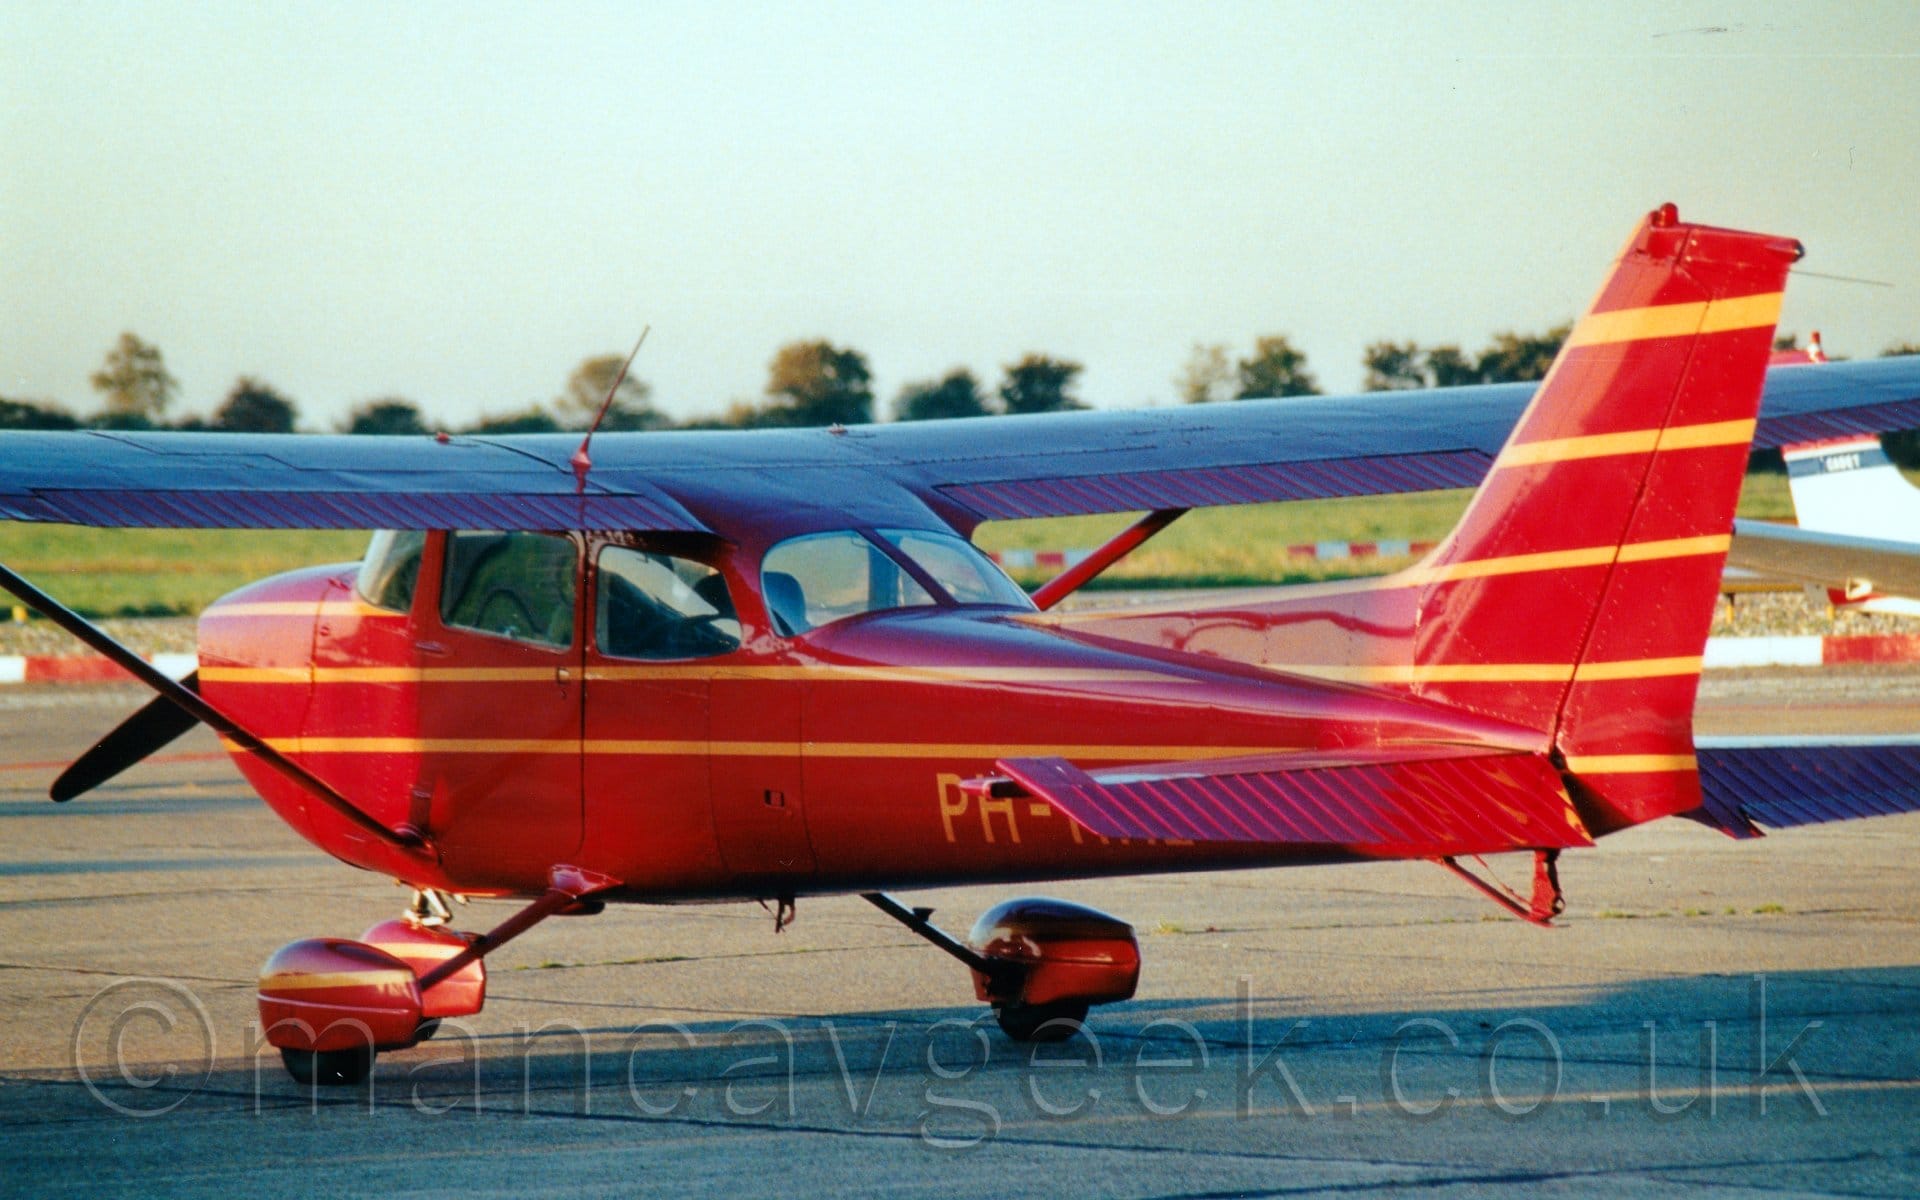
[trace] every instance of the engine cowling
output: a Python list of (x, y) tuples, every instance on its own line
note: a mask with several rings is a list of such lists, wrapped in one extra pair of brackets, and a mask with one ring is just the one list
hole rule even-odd
[(322, 1053), (368, 1051), (410, 1045), (415, 1043), (422, 1019), (422, 1003), (416, 975), (408, 963), (384, 951), (349, 939), (317, 938), (293, 942), (276, 951), (262, 968), (258, 988), (258, 1006), (266, 1040), (282, 1050)]
[(974, 925), (967, 940), (975, 951), (1007, 969), (990, 973), (974, 970), (976, 996), (1000, 1009), (1056, 1009), (1122, 1001), (1133, 997), (1138, 979), (1141, 957), (1135, 932), (1128, 923), (1093, 908), (1056, 899), (1031, 897), (1007, 901), (985, 912)]

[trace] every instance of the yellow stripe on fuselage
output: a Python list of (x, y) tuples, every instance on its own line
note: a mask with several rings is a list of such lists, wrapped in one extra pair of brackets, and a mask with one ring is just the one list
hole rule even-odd
[[(1060, 671), (1043, 668), (927, 668), (708, 667), (684, 666), (591, 668), (585, 678), (595, 682), (830, 679), (894, 682), (942, 682), (986, 684), (1203, 683), (1204, 679), (1125, 670)], [(1628, 679), (1699, 673), (1701, 660), (1698, 656), (1584, 664), (1542, 663), (1387, 665), (1345, 664), (1260, 664), (1264, 670), (1348, 682), (1406, 684), (1456, 682), (1551, 682)], [(310, 672), (300, 668), (211, 668), (201, 671), (203, 681), (254, 684), (482, 683), (554, 681), (552, 668), (319, 668)], [(1504, 560), (1515, 571), (1510, 559), (1460, 565), (1483, 568)], [(1475, 574), (1499, 574), (1507, 571), (1483, 570)], [(1447, 573), (1439, 578), (1463, 578)], [(1584, 565), (1584, 561), (1556, 565)]]
[(1414, 685), (1418, 684), (1472, 682), (1499, 683), (1535, 682), (1565, 682), (1574, 676), (1572, 664), (1550, 663), (1453, 664), (1290, 664), (1259, 664), (1263, 670), (1349, 683)]
[(1411, 664), (1262, 664), (1262, 670), (1354, 683), (1412, 685), (1454, 683), (1556, 683), (1643, 679), (1700, 673), (1702, 658), (1693, 656), (1573, 664), (1557, 663)]
[(354, 600), (322, 601), (271, 601), (216, 603), (203, 612), (202, 619), (229, 617), (316, 616), (406, 619), (408, 614), (374, 607)]
[(344, 668), (268, 667), (213, 667), (200, 670), (202, 682), (257, 684), (353, 683), (368, 684), (442, 682), (478, 683), (487, 682), (556, 681), (556, 667), (510, 668), (423, 668), (385, 667)]
[(1143, 669), (1096, 669), (1002, 666), (859, 666), (837, 665), (783, 666), (663, 665), (651, 666), (625, 665), (596, 665), (586, 670), (589, 681), (626, 682), (699, 678), (713, 680), (837, 681), (1062, 685), (1128, 683), (1195, 683), (1204, 681), (1191, 676)]
[[(1076, 744), (1011, 745), (996, 743), (987, 744), (589, 739), (451, 739), (386, 737), (326, 738), (296, 737), (263, 739), (277, 752), (299, 755), (338, 754), (578, 754), (652, 756), (689, 756), (989, 760), (1012, 757), (1063, 757), (1073, 759), (1142, 762), (1237, 758), (1285, 752), (1299, 747)], [(222, 738), (230, 750), (239, 748)]]
[[(1141, 669), (1088, 669), (1000, 666), (737, 666), (683, 663), (652, 665), (600, 665), (584, 669), (585, 679), (596, 682), (751, 680), (770, 681), (863, 681), (867, 682), (1050, 685), (1063, 686), (1128, 683), (1193, 684), (1207, 682), (1199, 677)], [(405, 667), (213, 667), (200, 670), (202, 682), (252, 684), (378, 684), (555, 682), (557, 669), (580, 670), (576, 665), (518, 668), (462, 667), (409, 668)]]

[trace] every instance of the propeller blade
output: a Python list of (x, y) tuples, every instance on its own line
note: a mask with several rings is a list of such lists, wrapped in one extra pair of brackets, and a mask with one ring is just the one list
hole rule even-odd
[[(199, 719), (164, 695), (152, 700), (101, 739), (63, 772), (50, 788), (51, 799), (64, 803), (97, 787), (170, 743), (200, 723)], [(197, 671), (180, 680), (181, 685), (198, 694)]]

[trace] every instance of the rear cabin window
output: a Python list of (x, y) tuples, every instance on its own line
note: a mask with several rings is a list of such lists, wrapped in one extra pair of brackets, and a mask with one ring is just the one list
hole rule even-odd
[(524, 532), (453, 532), (448, 537), (441, 598), (441, 618), (446, 625), (556, 648), (570, 646), (573, 640), (577, 556), (574, 542), (565, 536)]
[(354, 586), (361, 598), (379, 608), (400, 612), (410, 611), (417, 583), (426, 537), (425, 532), (384, 530), (374, 533)]
[(741, 645), (741, 628), (723, 576), (712, 567), (690, 559), (620, 547), (603, 548), (597, 562), (595, 641), (602, 654), (645, 661), (703, 658), (730, 652)]
[(934, 598), (881, 549), (856, 531), (801, 536), (781, 543), (768, 552), (762, 563), (763, 596), (776, 632), (788, 637), (859, 613), (935, 604)]

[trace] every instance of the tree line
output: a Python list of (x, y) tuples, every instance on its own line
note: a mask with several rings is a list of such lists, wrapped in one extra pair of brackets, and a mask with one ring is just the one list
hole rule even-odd
[[(575, 431), (588, 428), (606, 404), (601, 430), (814, 427), (870, 423), (877, 417), (870, 364), (863, 353), (819, 338), (787, 343), (772, 358), (761, 398), (736, 402), (717, 415), (675, 422), (654, 408), (648, 383), (620, 371), (626, 359), (616, 353), (582, 360), (551, 401), (479, 420), (454, 432), (486, 434)], [(0, 428), (295, 432), (299, 416), (296, 402), (257, 377), (240, 376), (211, 415), (169, 419), (180, 390), (159, 349), (130, 332), (121, 335), (89, 378), (102, 407), (83, 419), (52, 403), (0, 398)], [(1375, 341), (1363, 352), (1366, 391), (1387, 391), (1542, 379), (1572, 327), (1565, 323), (1538, 334), (1503, 331), (1475, 353), (1451, 343), (1424, 347), (1413, 342)], [(966, 366), (902, 386), (891, 403), (890, 416), (897, 421), (1068, 411), (1089, 407), (1075, 394), (1082, 364), (1042, 353), (1030, 353), (1002, 367), (1000, 381), (990, 388)], [(1321, 394), (1306, 357), (1283, 333), (1257, 337), (1249, 353), (1237, 356), (1226, 343), (1197, 344), (1172, 382), (1181, 401), (1195, 403)], [(355, 406), (339, 430), (356, 434), (425, 434), (433, 431), (417, 405), (400, 396), (382, 396)], [(1920, 342), (1888, 345), (1882, 356), (1920, 354)], [(1776, 338), (1775, 349), (1798, 348), (1795, 336)]]

